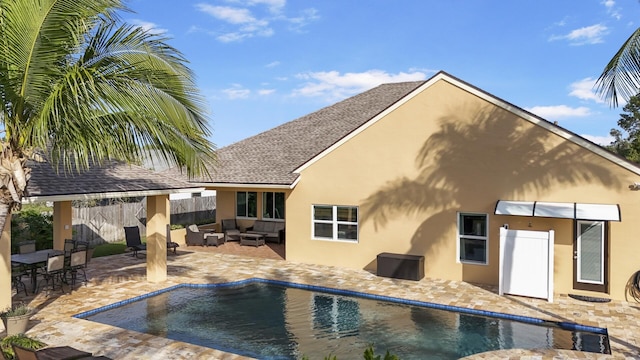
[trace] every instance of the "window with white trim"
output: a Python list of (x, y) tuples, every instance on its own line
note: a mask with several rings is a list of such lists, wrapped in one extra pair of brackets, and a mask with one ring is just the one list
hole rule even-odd
[(285, 220), (285, 193), (281, 192), (263, 192), (263, 199), (262, 203), (263, 213), (263, 219), (276, 219)]
[(487, 233), (488, 225), (488, 215), (475, 213), (458, 213), (458, 260), (465, 263), (488, 264), (488, 258), (487, 253), (488, 249), (488, 237)]
[(334, 240), (349, 241), (358, 242), (358, 207), (354, 206), (324, 205), (313, 205), (312, 223), (313, 239)]
[(257, 192), (236, 192), (236, 216), (242, 218), (257, 218)]

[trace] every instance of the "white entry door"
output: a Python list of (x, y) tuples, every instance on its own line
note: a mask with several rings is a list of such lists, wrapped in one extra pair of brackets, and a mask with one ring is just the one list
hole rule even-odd
[(501, 295), (505, 293), (524, 296), (547, 299), (549, 302), (553, 302), (553, 254), (554, 234), (553, 230), (549, 231), (508, 230), (501, 227), (500, 232), (500, 270), (499, 291)]

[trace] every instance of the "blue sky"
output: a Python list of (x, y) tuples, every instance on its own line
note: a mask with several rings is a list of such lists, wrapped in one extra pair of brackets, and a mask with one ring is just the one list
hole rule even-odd
[(171, 37), (169, 42), (186, 56), (208, 105), (212, 141), (220, 148), (299, 117), (383, 83), (428, 79), (438, 71), (443, 70), (492, 94), (599, 143), (608, 143), (609, 130), (615, 127), (623, 106), (614, 108), (593, 93), (593, 84), (608, 61), (640, 23), (640, 2), (633, 0), (540, 0), (533, 1), (459, 0), (183, 0), (179, 2), (166, 0), (131, 0), (127, 4), (136, 13), (123, 13), (122, 20)]

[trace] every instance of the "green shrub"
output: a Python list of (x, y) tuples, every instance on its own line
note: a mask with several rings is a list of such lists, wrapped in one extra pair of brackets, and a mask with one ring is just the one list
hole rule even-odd
[[(364, 355), (364, 360), (381, 360), (381, 355), (376, 356), (374, 352), (373, 345), (371, 345), (365, 350)], [(387, 350), (383, 360), (401, 360), (397, 356), (392, 354)]]
[[(363, 356), (364, 360), (381, 360), (381, 355), (376, 356), (373, 347), (373, 345), (369, 345), (369, 346), (364, 352)], [(398, 356), (392, 354), (387, 350), (386, 354), (382, 360), (401, 360)], [(329, 355), (324, 357), (323, 360), (338, 360), (336, 355)], [(308, 356), (304, 355), (300, 360), (310, 360)]]
[(52, 248), (53, 246), (53, 220), (52, 209), (43, 205), (25, 205), (21, 211), (12, 214), (11, 225), (11, 234), (12, 252), (17, 252), (18, 244), (23, 241), (32, 240), (36, 240), (36, 247), (38, 250)]
[(4, 356), (7, 360), (11, 360), (16, 359), (15, 355), (13, 351), (12, 346), (14, 344), (30, 349), (39, 349), (44, 347), (48, 345), (36, 339), (31, 338), (23, 334), (19, 334), (3, 338), (0, 342), (0, 348)]

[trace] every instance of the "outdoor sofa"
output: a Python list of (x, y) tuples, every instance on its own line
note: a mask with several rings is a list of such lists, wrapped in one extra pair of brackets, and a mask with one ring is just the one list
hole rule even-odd
[(285, 238), (285, 223), (283, 222), (256, 220), (253, 225), (247, 229), (246, 233), (253, 234), (260, 234), (264, 235), (265, 241), (275, 242), (280, 243), (284, 242)]

